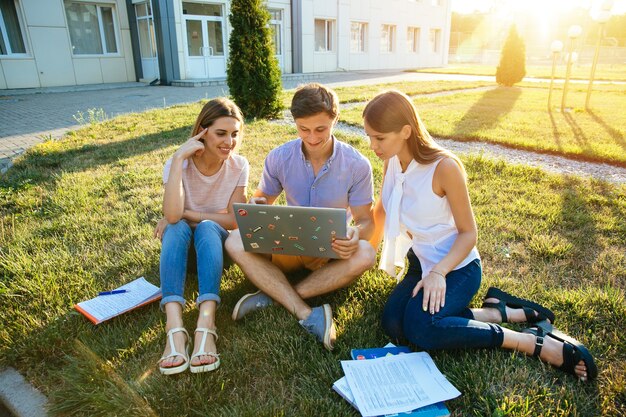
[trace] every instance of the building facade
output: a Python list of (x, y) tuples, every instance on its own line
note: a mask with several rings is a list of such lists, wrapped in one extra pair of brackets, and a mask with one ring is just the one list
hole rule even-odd
[[(0, 89), (45, 87), (118, 82), (159, 80), (163, 85), (178, 80), (202, 80), (223, 79), (227, 73), (230, 0), (0, 0)], [(450, 24), (450, 0), (267, 0), (276, 57), (283, 73), (304, 73), (352, 70), (396, 69), (443, 66), (447, 64)]]

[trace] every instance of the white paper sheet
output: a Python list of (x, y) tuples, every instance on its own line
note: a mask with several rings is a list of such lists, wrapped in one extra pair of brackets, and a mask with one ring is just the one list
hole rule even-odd
[(425, 352), (416, 352), (407, 354), (390, 356), (368, 360), (341, 361), (341, 363), (356, 404), (363, 416), (370, 417), (388, 414), (405, 412), (434, 403), (454, 398), (462, 394), (445, 378), (437, 368), (429, 354)]

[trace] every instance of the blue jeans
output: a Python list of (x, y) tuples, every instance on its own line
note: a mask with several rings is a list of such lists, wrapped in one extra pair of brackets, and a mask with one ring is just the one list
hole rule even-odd
[(445, 305), (438, 313), (432, 314), (422, 309), (423, 289), (413, 298), (410, 293), (421, 279), (422, 271), (420, 262), (411, 249), (407, 254), (409, 263), (405, 277), (392, 292), (383, 310), (382, 325), (385, 332), (395, 341), (407, 340), (425, 350), (444, 349), (500, 347), (503, 342), (503, 333), (500, 325), (476, 321), (468, 305), (480, 286), (482, 271), (480, 260), (476, 259), (460, 269), (448, 273), (446, 279)]
[(161, 288), (163, 297), (160, 304), (162, 309), (167, 302), (178, 302), (184, 307), (185, 301), (183, 296), (189, 251), (192, 237), (196, 253), (199, 295), (196, 301), (198, 306), (203, 302), (209, 300), (215, 301), (219, 304), (221, 300), (218, 295), (224, 262), (224, 243), (229, 234), (221, 225), (209, 220), (200, 222), (193, 230), (186, 221), (182, 220), (177, 223), (167, 225), (162, 238), (162, 248), (160, 260), (160, 270)]

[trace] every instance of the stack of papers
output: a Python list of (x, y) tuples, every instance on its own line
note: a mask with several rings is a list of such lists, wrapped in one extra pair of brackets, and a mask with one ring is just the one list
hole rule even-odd
[(398, 354), (367, 360), (341, 361), (345, 376), (333, 384), (333, 389), (360, 411), (364, 417), (369, 417), (407, 413), (412, 416), (429, 417), (437, 417), (450, 415), (447, 409), (441, 402), (455, 398), (461, 394), (445, 377), (437, 368), (429, 354), (425, 352)]
[(161, 293), (160, 288), (146, 281), (144, 277), (140, 277), (131, 282), (111, 291), (105, 291), (106, 295), (100, 295), (92, 299), (76, 304), (75, 308), (96, 325), (126, 312), (157, 300), (161, 298)]

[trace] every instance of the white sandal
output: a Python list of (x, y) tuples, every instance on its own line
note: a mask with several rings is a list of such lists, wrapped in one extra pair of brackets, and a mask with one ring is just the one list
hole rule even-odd
[(215, 343), (218, 339), (218, 336), (215, 330), (207, 328), (197, 328), (194, 333), (197, 332), (202, 332), (203, 334), (202, 338), (198, 352), (191, 357), (190, 361), (200, 356), (211, 356), (217, 359), (215, 362), (208, 364), (194, 365), (190, 363), (190, 371), (193, 373), (198, 373), (212, 371), (216, 369), (220, 366), (220, 362), (219, 354), (212, 352), (205, 352), (205, 347), (207, 335), (210, 334), (215, 337)]
[[(170, 329), (167, 333), (167, 336), (169, 341), (170, 349), (170, 354), (162, 356), (158, 361), (159, 367), (161, 374), (166, 375), (171, 375), (180, 373), (186, 370), (189, 366), (189, 335), (185, 328), (179, 327)], [(182, 332), (186, 335), (187, 339), (185, 343), (185, 352), (181, 353), (177, 351), (174, 343), (173, 334), (178, 332)], [(181, 365), (173, 367), (164, 367), (160, 366), (163, 360), (174, 357), (179, 356), (183, 357), (184, 361)]]

